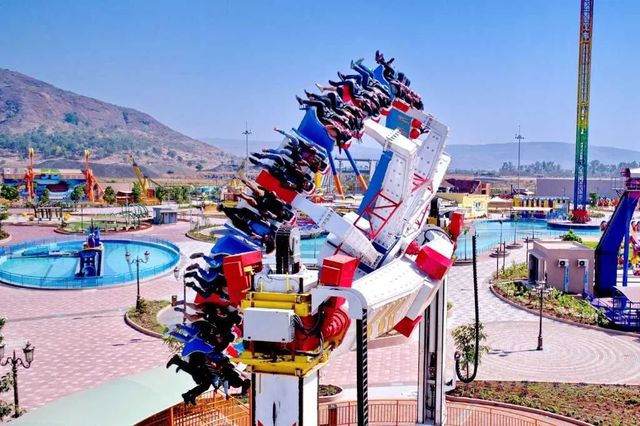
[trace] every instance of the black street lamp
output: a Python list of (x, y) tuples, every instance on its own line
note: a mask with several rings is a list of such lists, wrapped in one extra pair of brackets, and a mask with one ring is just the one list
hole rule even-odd
[(179, 281), (181, 277), (182, 278), (183, 290), (183, 321), (182, 320), (183, 325), (185, 325), (187, 321), (187, 308), (186, 291), (187, 285), (186, 287), (186, 282), (184, 274), (177, 268), (179, 267), (175, 267), (173, 271), (176, 281)]
[(7, 366), (10, 362), (12, 369), (12, 373), (14, 396), (14, 413), (12, 417), (16, 418), (20, 416), (18, 389), (18, 366), (22, 366), (26, 369), (30, 368), (32, 361), (33, 363), (35, 347), (30, 344), (30, 342), (27, 342), (23, 349), (24, 356), (24, 360), (17, 356), (15, 349), (12, 355), (4, 359), (5, 348), (4, 344), (0, 346), (0, 366)]
[(138, 256), (134, 259), (132, 259), (132, 255), (127, 251), (125, 255), (126, 262), (130, 265), (136, 264), (136, 278), (137, 286), (136, 307), (136, 311), (141, 309), (140, 284), (140, 276), (139, 272), (140, 268), (140, 263), (147, 263), (150, 257), (150, 253), (147, 249), (144, 253), (144, 260)]
[(536, 290), (539, 294), (539, 328), (538, 341), (536, 350), (540, 351), (543, 350), (542, 322), (543, 306), (544, 297), (550, 292), (547, 287), (546, 274), (545, 272), (545, 281), (538, 282), (538, 286)]

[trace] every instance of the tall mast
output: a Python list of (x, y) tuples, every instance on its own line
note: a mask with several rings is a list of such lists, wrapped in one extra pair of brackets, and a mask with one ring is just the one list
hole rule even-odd
[(587, 184), (588, 162), (588, 133), (589, 111), (592, 41), (593, 19), (593, 10), (594, 0), (582, 0), (580, 16), (578, 81), (577, 94), (577, 106), (576, 149), (575, 163), (573, 221), (581, 223), (587, 222), (589, 218), (587, 209)]

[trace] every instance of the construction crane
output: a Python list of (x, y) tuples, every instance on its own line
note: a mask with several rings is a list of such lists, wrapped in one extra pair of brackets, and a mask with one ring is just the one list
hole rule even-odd
[(158, 201), (155, 195), (154, 191), (150, 191), (150, 187), (149, 184), (151, 183), (157, 186), (159, 185), (146, 175), (145, 175), (133, 157), (134, 156), (129, 155), (130, 161), (133, 167), (134, 173), (136, 175), (137, 179), (142, 191), (142, 200), (144, 204), (157, 204)]
[(35, 149), (29, 146), (28, 151), (29, 164), (26, 171), (24, 179), (26, 183), (26, 191), (27, 198), (30, 202), (35, 198), (35, 184), (34, 186), (35, 173), (33, 167), (33, 161), (35, 154)]
[(573, 223), (585, 223), (590, 220), (587, 208), (588, 141), (588, 131), (589, 111), (591, 64), (592, 46), (593, 12), (594, 0), (581, 0), (579, 43), (579, 60), (578, 71), (577, 104), (576, 148), (575, 165), (573, 215)]
[(91, 169), (89, 164), (90, 154), (90, 150), (84, 150), (84, 167), (85, 165), (84, 173), (86, 182), (85, 187), (85, 194), (88, 200), (92, 202), (101, 201), (104, 191), (102, 187), (96, 177), (93, 173)]

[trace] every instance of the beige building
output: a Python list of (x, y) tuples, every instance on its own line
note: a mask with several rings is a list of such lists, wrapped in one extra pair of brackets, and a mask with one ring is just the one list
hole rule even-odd
[(529, 253), (529, 279), (534, 282), (544, 280), (546, 275), (547, 286), (567, 293), (580, 294), (584, 292), (593, 293), (594, 260), (594, 250), (584, 245), (573, 241), (551, 240), (534, 241), (533, 248)]

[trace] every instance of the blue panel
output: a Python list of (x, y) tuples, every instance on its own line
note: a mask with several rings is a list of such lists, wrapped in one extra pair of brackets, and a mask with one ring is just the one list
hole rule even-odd
[(316, 144), (325, 148), (327, 152), (331, 153), (335, 142), (328, 134), (323, 125), (317, 117), (315, 106), (307, 110), (297, 130), (297, 133), (312, 141)]
[(395, 108), (393, 108), (389, 113), (386, 118), (385, 127), (392, 129), (398, 129), (402, 135), (408, 138), (410, 137), (410, 133), (411, 127), (412, 117), (402, 112)]
[(604, 296), (609, 295), (616, 284), (617, 280), (618, 253), (622, 242), (629, 230), (631, 220), (635, 209), (638, 203), (639, 192), (625, 192), (621, 197), (619, 202), (597, 247), (595, 253), (596, 258), (595, 263), (595, 288), (598, 296)]
[(366, 193), (362, 200), (357, 212), (360, 215), (381, 189), (388, 167), (390, 161), (393, 155), (393, 152), (384, 150), (378, 162), (377, 166)]
[(386, 79), (383, 74), (384, 69), (382, 65), (379, 65), (379, 66), (375, 68), (373, 72), (374, 76), (380, 83), (386, 87), (388, 91), (391, 96), (391, 100), (393, 100), (394, 96), (394, 92), (391, 85)]
[(242, 253), (259, 250), (259, 248), (233, 235), (225, 235), (217, 241), (211, 250), (211, 257), (215, 257), (216, 254), (224, 253), (230, 255)]

